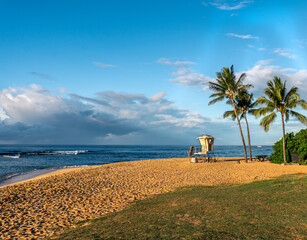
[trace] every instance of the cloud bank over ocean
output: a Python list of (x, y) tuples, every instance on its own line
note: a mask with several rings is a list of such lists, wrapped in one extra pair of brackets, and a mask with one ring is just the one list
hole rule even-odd
[[(175, 107), (173, 102), (169, 101), (165, 96), (165, 92), (158, 93), (151, 97), (147, 97), (142, 94), (136, 94), (108, 91), (96, 93), (95, 97), (86, 97), (71, 93), (67, 96), (65, 96), (53, 93), (39, 85), (33, 84), (28, 87), (3, 89), (0, 93), (0, 103), (2, 110), (0, 115), (2, 120), (0, 127), (1, 141), (21, 143), (27, 142), (44, 143), (109, 143), (113, 139), (120, 140), (120, 136), (129, 136), (133, 135), (150, 139), (152, 143), (168, 143), (161, 139), (151, 140), (151, 135), (163, 134), (165, 130), (173, 132), (175, 131), (184, 133), (187, 129), (195, 129), (191, 131), (199, 131), (203, 123), (209, 119), (185, 109), (179, 109)], [(165, 134), (165, 139), (169, 141), (172, 138)]]

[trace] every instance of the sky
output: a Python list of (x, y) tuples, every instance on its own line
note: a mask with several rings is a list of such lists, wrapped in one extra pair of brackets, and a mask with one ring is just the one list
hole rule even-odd
[[(98, 1), (64, 0), (26, 1), (0, 0), (0, 144), (179, 144), (197, 144), (196, 136), (209, 134), (215, 137), (215, 143), (219, 145), (241, 145), (241, 138), (237, 124), (230, 119), (223, 119), (223, 113), (232, 107), (223, 102), (208, 106), (212, 92), (208, 88), (208, 81), (215, 81), (216, 75), (222, 68), (234, 65), (236, 74), (246, 73), (245, 83), (253, 84), (254, 98), (261, 96), (268, 80), (278, 76), (287, 81), (287, 87), (297, 86), (302, 99), (307, 99), (307, 45), (306, 16), (307, 2), (303, 0), (282, 1), (278, 0), (191, 0), (187, 1), (179, 0), (127, 0)], [(271, 145), (282, 137), (281, 120), (277, 119), (267, 133), (259, 126), (260, 120), (248, 115), (252, 145)], [(296, 132), (306, 127), (292, 118), (286, 125), (286, 132)], [(242, 122), (243, 131), (246, 136), (246, 125)], [(296, 109), (305, 116), (306, 110)]]

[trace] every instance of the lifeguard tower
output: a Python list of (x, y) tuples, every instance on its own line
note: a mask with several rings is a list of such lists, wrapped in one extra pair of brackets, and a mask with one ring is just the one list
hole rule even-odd
[(191, 146), (190, 149), (188, 157), (189, 157), (190, 161), (196, 163), (201, 161), (206, 162), (215, 162), (216, 160), (213, 150), (214, 139), (215, 138), (210, 135), (203, 135), (197, 138), (199, 141), (201, 145), (201, 147), (199, 147)]

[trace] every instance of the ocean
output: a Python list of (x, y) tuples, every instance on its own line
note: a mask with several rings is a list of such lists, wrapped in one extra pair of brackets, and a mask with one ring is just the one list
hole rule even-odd
[[(187, 157), (190, 146), (176, 146), (172, 145), (168, 146), (164, 145), (158, 146), (139, 145), (135, 146), (127, 145), (0, 145), (0, 186), (43, 174), (57, 169), (99, 165), (118, 162), (165, 158), (180, 158)], [(214, 146), (214, 154), (218, 153), (220, 157), (244, 157), (242, 146)], [(270, 155), (273, 151), (271, 146), (252, 146), (252, 152), (253, 156), (258, 155)]]

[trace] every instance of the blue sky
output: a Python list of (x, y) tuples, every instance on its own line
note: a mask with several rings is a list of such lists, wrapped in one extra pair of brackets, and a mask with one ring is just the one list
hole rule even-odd
[[(121, 144), (194, 144), (198, 135), (205, 133), (215, 136), (217, 144), (241, 144), (238, 128), (233, 121), (220, 117), (230, 107), (223, 103), (208, 106), (210, 92), (207, 88), (208, 82), (214, 80), (216, 72), (233, 64), (237, 73), (247, 72), (246, 82), (254, 85), (253, 93), (256, 97), (261, 95), (267, 81), (275, 75), (288, 80), (288, 86), (299, 86), (301, 97), (307, 99), (307, 60), (306, 1), (221, 0), (199, 1), (102, 1), (10, 1), (0, 1), (0, 53), (0, 104), (1, 108), (0, 143)], [(253, 145), (274, 144), (281, 136), (281, 125), (278, 119), (267, 134), (259, 126), (259, 120), (249, 117)], [(288, 121), (286, 131), (298, 131), (305, 126), (295, 121)]]

